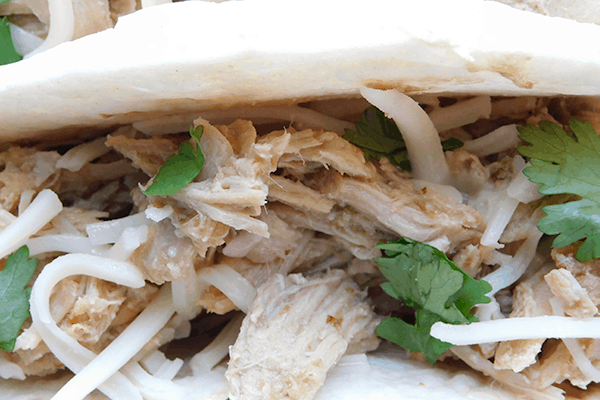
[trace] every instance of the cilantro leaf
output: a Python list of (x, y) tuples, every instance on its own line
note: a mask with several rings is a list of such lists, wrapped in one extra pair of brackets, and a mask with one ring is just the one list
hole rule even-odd
[[(19, 61), (23, 58), (21, 55), (17, 53), (13, 42), (9, 24), (8, 20), (5, 16), (4, 18), (0, 19), (0, 65), (3, 65)], [(4, 1), (0, 1), (0, 5), (4, 3)]]
[(31, 288), (24, 288), (30, 280), (36, 268), (37, 263), (37, 259), (29, 259), (29, 250), (27, 246), (23, 246), (8, 257), (5, 266), (0, 273), (0, 349), (10, 352), (14, 350), (15, 343), (21, 327), (23, 323), (29, 316), (29, 301)]
[[(411, 170), (405, 143), (397, 126), (391, 119), (387, 118), (382, 111), (373, 106), (369, 106), (363, 113), (360, 121), (355, 123), (356, 132), (346, 128), (343, 138), (363, 150), (366, 161), (374, 159), (379, 161), (382, 157), (388, 158), (391, 163), (407, 171)], [(451, 138), (442, 142), (444, 151), (454, 150), (461, 147), (464, 144), (459, 139)]]
[(378, 335), (392, 341), (409, 350), (423, 352), (430, 363), (434, 363), (440, 354), (451, 346), (432, 337), (429, 333), (433, 323), (440, 321), (452, 324), (466, 324), (476, 321), (476, 317), (468, 314), (473, 306), (491, 301), (485, 294), (493, 290), (487, 282), (473, 279), (447, 258), (445, 254), (434, 247), (405, 238), (401, 238), (395, 241), (376, 246), (385, 251), (386, 257), (374, 258), (388, 282), (381, 284), (382, 289), (394, 298), (403, 300), (404, 304), (416, 309), (416, 325), (410, 325), (403, 321), (392, 318), (386, 318), (378, 328)]
[(195, 179), (201, 171), (204, 165), (205, 159), (200, 146), (200, 139), (203, 133), (203, 126), (201, 124), (195, 129), (190, 128), (190, 134), (196, 142), (196, 150), (193, 149), (189, 141), (182, 142), (178, 153), (172, 155), (163, 165), (154, 179), (153, 183), (143, 192), (147, 195), (173, 195)]
[(518, 128), (521, 139), (531, 145), (518, 147), (518, 151), (525, 156), (531, 158), (531, 165), (523, 171), (530, 181), (541, 184), (539, 192), (543, 194), (573, 194), (579, 196), (582, 200), (547, 206), (542, 209), (547, 214), (538, 222), (538, 228), (544, 233), (551, 235), (558, 235), (553, 242), (553, 247), (558, 248), (566, 246), (579, 240), (586, 239), (575, 255), (580, 262), (588, 262), (600, 257), (600, 139), (589, 122), (583, 122), (572, 119), (568, 124), (575, 137), (570, 136), (557, 124), (546, 121), (541, 121), (539, 127), (528, 125)]
[(433, 337), (429, 333), (432, 325), (440, 320), (437, 316), (424, 310), (418, 310), (416, 314), (416, 325), (411, 325), (399, 318), (391, 317), (384, 319), (376, 329), (376, 334), (385, 339), (401, 345), (404, 348), (412, 352), (422, 352), (432, 365), (442, 353), (452, 347), (453, 345)]

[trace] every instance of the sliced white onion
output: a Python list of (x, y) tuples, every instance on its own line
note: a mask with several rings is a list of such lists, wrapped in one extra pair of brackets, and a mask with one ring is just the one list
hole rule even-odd
[(136, 228), (143, 225), (151, 226), (153, 222), (145, 217), (145, 213), (141, 212), (136, 214), (122, 218), (109, 221), (90, 224), (86, 225), (86, 231), (93, 245), (98, 245), (102, 244), (115, 243), (119, 240), (125, 229), (131, 227)]
[[(577, 339), (565, 339), (563, 341), (568, 350), (571, 354), (576, 364), (583, 374), (590, 380), (596, 382), (600, 382), (600, 370), (597, 369), (586, 355), (582, 347)], [(549, 300), (554, 315), (559, 316), (564, 316), (564, 311), (560, 299), (554, 297)]]
[(144, 212), (146, 217), (147, 218), (155, 222), (159, 222), (166, 218), (170, 216), (174, 211), (173, 207), (170, 205), (166, 205), (165, 207), (159, 208), (151, 206), (147, 208)]
[(239, 314), (234, 317), (223, 329), (211, 343), (198, 353), (194, 355), (190, 361), (190, 365), (193, 371), (194, 375), (200, 375), (209, 371), (217, 365), (229, 352), (229, 347), (234, 344), (239, 333), (245, 315)]
[(515, 124), (511, 124), (502, 126), (483, 136), (474, 140), (466, 142), (462, 148), (464, 150), (481, 157), (499, 153), (516, 147), (520, 144), (519, 133)]
[(414, 178), (424, 180), (428, 182), (444, 184), (449, 183), (449, 168), (444, 155), (439, 135), (428, 115), (414, 100), (396, 90), (381, 90), (366, 88), (362, 88), (361, 93), (364, 98), (392, 118), (398, 127), (407, 146), (408, 156), (411, 163)]
[(481, 278), (487, 281), (492, 287), (492, 291), (486, 295), (492, 296), (499, 291), (515, 283), (523, 274), (534, 258), (536, 254), (537, 247), (543, 233), (534, 227), (531, 233), (521, 245), (514, 256), (510, 260), (507, 264), (503, 264), (500, 268)]
[(74, 32), (74, 14), (72, 0), (48, 0), (48, 6), (50, 18), (50, 23), (47, 37), (41, 45), (24, 57), (27, 58), (56, 46), (59, 44), (72, 40)]
[(38, 195), (25, 211), (10, 225), (0, 233), (0, 258), (4, 257), (16, 250), (26, 242), (30, 236), (37, 232), (57, 215), (59, 214), (63, 206), (57, 195), (49, 189), (44, 189)]
[[(57, 258), (45, 266), (33, 285), (30, 302), (33, 325), (46, 344), (58, 360), (74, 372), (78, 373), (96, 357), (94, 353), (84, 347), (57, 326), (50, 313), (49, 306), (49, 299), (53, 288), (62, 279), (75, 275), (87, 275), (106, 280), (122, 285), (134, 288), (138, 288), (144, 285), (143, 275), (134, 265), (104, 258), (85, 254), (69, 254)], [(124, 398), (142, 400), (139, 391), (121, 373), (116, 373), (98, 388), (112, 399)], [(70, 400), (77, 398), (82, 399), (87, 393), (77, 392), (73, 397), (62, 397)]]
[(57, 161), (56, 166), (58, 168), (66, 169), (73, 172), (79, 171), (84, 166), (88, 163), (101, 156), (108, 153), (111, 149), (105, 145), (106, 137), (100, 137), (100, 138), (81, 144), (70, 149)]
[(428, 115), (434, 125), (436, 130), (439, 132), (463, 126), (475, 122), (481, 118), (489, 118), (492, 110), (491, 100), (491, 96), (482, 96), (458, 102), (450, 106), (437, 108)]
[(153, 336), (163, 328), (175, 312), (171, 299), (169, 284), (165, 284), (161, 289), (158, 295), (122, 333), (68, 382), (55, 396), (54, 400), (65, 399), (63, 400), (81, 399), (91, 392), (108, 379), (132, 359)]
[[(240, 274), (227, 265), (223, 264), (218, 264), (200, 270), (197, 275), (198, 284), (205, 282), (216, 287), (226, 296), (241, 310), (247, 314), (256, 295), (256, 289)], [(203, 293), (202, 289), (199, 293)]]
[(11, 35), (15, 49), (21, 56), (24, 56), (31, 52), (42, 44), (44, 40), (22, 28), (15, 24), (9, 23)]

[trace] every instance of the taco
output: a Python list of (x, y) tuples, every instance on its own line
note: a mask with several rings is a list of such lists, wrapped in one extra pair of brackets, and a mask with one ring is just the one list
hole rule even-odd
[[(115, 28), (75, 40), (0, 69), (0, 136), (5, 144), (0, 155), (1, 257), (0, 398), (222, 399), (427, 398), (506, 398), (559, 399), (580, 389), (593, 393), (597, 375), (596, 335), (588, 327), (597, 313), (594, 231), (594, 198), (571, 183), (570, 190), (552, 188), (533, 167), (545, 166), (544, 174), (569, 186), (556, 169), (564, 160), (541, 155), (540, 144), (594, 143), (593, 128), (599, 129), (600, 55), (580, 39), (600, 36), (600, 26), (522, 12), (494, 2), (390, 1), (369, 2), (306, 1), (301, 4), (264, 1), (214, 3), (182, 2), (148, 8), (121, 18)], [(549, 206), (586, 211), (585, 235), (551, 245), (542, 236), (548, 229)], [(584, 334), (554, 330), (527, 337), (519, 325), (504, 336), (506, 322), (520, 318), (535, 325), (537, 321), (585, 322)], [(453, 346), (453, 325), (474, 332), (469, 345)], [(571, 172), (593, 170), (593, 152)], [(491, 322), (498, 326), (493, 335), (475, 329)], [(508, 26), (523, 26), (536, 35), (524, 35)]]

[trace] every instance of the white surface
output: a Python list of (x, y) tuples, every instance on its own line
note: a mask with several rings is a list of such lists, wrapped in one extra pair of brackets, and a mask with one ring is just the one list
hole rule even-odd
[[(514, 394), (503, 389), (499, 383), (483, 379), (471, 371), (461, 371), (453, 373), (442, 369), (431, 369), (428, 364), (407, 360), (403, 350), (393, 345), (387, 345), (374, 354), (368, 356), (369, 366), (365, 366), (359, 355), (342, 358), (339, 364), (330, 371), (324, 386), (318, 391), (314, 400), (380, 400), (384, 399), (407, 400), (463, 400), (467, 399), (510, 400), (515, 398)], [(224, 369), (218, 367), (208, 375), (196, 381), (191, 377), (175, 380), (175, 382), (185, 387), (189, 397), (180, 400), (225, 400), (227, 396), (227, 383), (223, 377)], [(66, 382), (67, 376), (51, 381), (37, 381), (33, 384), (14, 380), (10, 381), (10, 387), (4, 388), (0, 380), (0, 400), (32, 400), (37, 398), (47, 400)], [(107, 400), (105, 396), (96, 391), (85, 400)], [(23, 395), (22, 390), (29, 390), (29, 395)]]
[(0, 67), (0, 119), (3, 124), (0, 134), (6, 140), (22, 139), (46, 131), (73, 132), (87, 126), (106, 126), (187, 111), (306, 99), (316, 97), (357, 96), (360, 86), (395, 87), (407, 93), (446, 92), (537, 95), (544, 94), (600, 94), (600, 42), (586, 39), (600, 37), (600, 26), (519, 11), (499, 3), (476, 0), (372, 0), (368, 6), (360, 0), (308, 0), (297, 2), (269, 0), (221, 3), (182, 2), (151, 7), (121, 18), (115, 28), (63, 44), (24, 61)]

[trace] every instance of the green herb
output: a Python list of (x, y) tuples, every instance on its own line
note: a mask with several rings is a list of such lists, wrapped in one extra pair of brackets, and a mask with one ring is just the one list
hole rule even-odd
[(569, 135), (557, 124), (546, 121), (540, 122), (539, 127), (528, 125), (518, 128), (522, 140), (531, 145), (517, 148), (521, 154), (531, 159), (531, 165), (523, 171), (530, 181), (541, 184), (539, 192), (546, 195), (557, 194), (571, 194), (579, 196), (581, 200), (543, 207), (543, 211), (547, 214), (538, 223), (539, 230), (550, 235), (558, 235), (553, 242), (553, 247), (560, 248), (582, 239), (586, 239), (576, 252), (576, 258), (582, 262), (588, 262), (600, 257), (600, 139), (589, 122), (570, 120), (569, 127), (574, 136)]
[(143, 192), (148, 195), (173, 195), (195, 179), (201, 171), (204, 165), (205, 159), (200, 146), (200, 139), (203, 133), (203, 126), (200, 125), (195, 129), (190, 128), (190, 134), (196, 143), (196, 150), (193, 149), (189, 141), (185, 141), (180, 147), (178, 153), (174, 154), (163, 164), (150, 187)]
[(21, 60), (23, 58), (16, 52), (12, 38), (9, 24), (8, 20), (5, 16), (4, 18), (0, 19), (0, 65), (10, 64)]
[(31, 288), (24, 288), (30, 280), (36, 268), (37, 263), (37, 259), (29, 259), (29, 250), (27, 246), (23, 246), (8, 257), (5, 266), (0, 273), (0, 349), (11, 352), (14, 350), (15, 343), (21, 327), (23, 323), (29, 316), (29, 301)]
[[(374, 159), (379, 160), (383, 157), (388, 158), (394, 165), (398, 166), (407, 171), (411, 170), (405, 143), (397, 126), (393, 121), (386, 117), (382, 111), (371, 105), (362, 113), (361, 120), (355, 123), (356, 131), (346, 129), (346, 133), (342, 136), (351, 143), (362, 149), (365, 155), (366, 160)], [(454, 150), (461, 147), (464, 143), (454, 137), (442, 142), (444, 151)]]
[(487, 281), (473, 279), (447, 258), (445, 254), (434, 247), (405, 238), (398, 240), (376, 246), (385, 251), (385, 257), (375, 259), (388, 282), (381, 284), (382, 289), (395, 299), (402, 299), (404, 304), (417, 310), (415, 325), (411, 325), (398, 318), (387, 318), (378, 326), (376, 333), (381, 337), (394, 342), (412, 352), (422, 352), (432, 365), (440, 354), (453, 346), (430, 336), (430, 328), (434, 323), (440, 321), (452, 324), (468, 324), (477, 320), (476, 316), (468, 315), (471, 308), (477, 304), (491, 302), (485, 294), (493, 290)]

